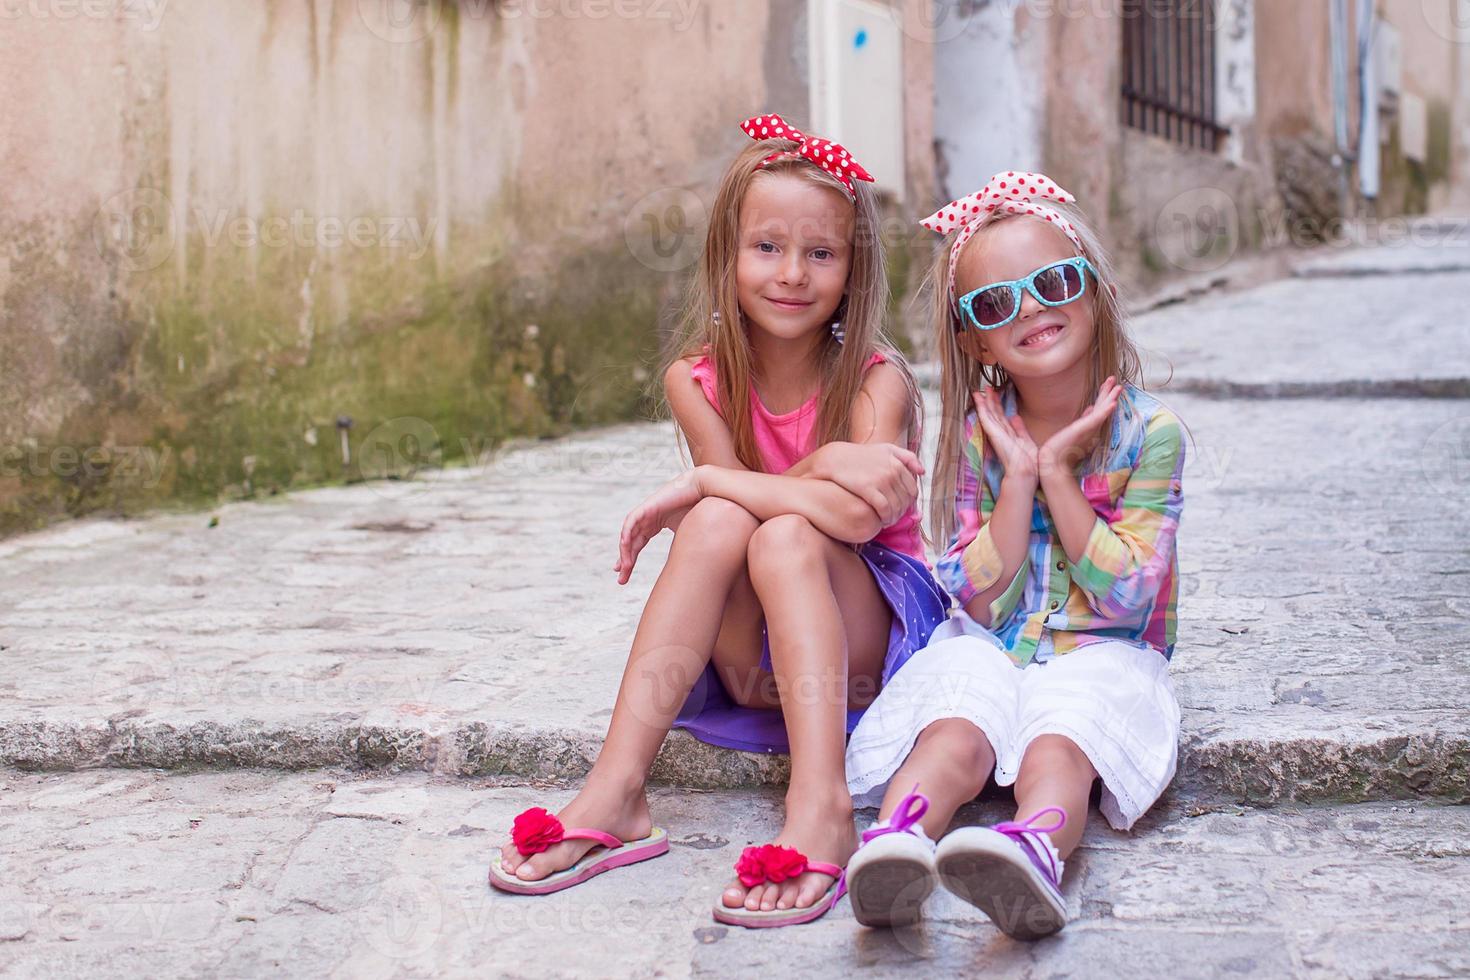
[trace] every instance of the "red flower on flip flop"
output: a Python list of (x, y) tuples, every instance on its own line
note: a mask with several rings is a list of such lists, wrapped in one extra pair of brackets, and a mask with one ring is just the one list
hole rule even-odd
[(757, 847), (747, 847), (734, 867), (742, 884), (749, 888), (768, 881), (778, 884), (802, 874), (807, 868), (808, 858), (795, 849), (772, 844), (768, 844)]
[(512, 830), (512, 839), (518, 851), (523, 855), (530, 855), (542, 852), (563, 840), (564, 828), (560, 820), (543, 808), (535, 807), (525, 811), (514, 818)]

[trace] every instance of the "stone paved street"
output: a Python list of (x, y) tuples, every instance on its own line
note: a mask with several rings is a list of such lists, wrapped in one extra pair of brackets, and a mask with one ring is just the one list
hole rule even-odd
[[(1161, 394), (1192, 431), (1181, 545), (1181, 629), (1172, 669), (1185, 711), (1181, 769), (1171, 792), (1130, 838), (1094, 824), (1066, 879), (1073, 926), (1030, 948), (1009, 942), (958, 900), (937, 896), (924, 929), (897, 937), (859, 930), (845, 905), (819, 924), (770, 937), (717, 928), (707, 910), (740, 847), (777, 829), (784, 759), (727, 753), (675, 735), (658, 763), (655, 814), (675, 838), (671, 857), (540, 902), (490, 894), (484, 861), (512, 815), (531, 803), (562, 803), (596, 754), (636, 620), (670, 539), (649, 546), (627, 588), (610, 572), (622, 514), (679, 467), (669, 425), (628, 425), (508, 450), (468, 467), (129, 521), (85, 520), (0, 543), (0, 764), (0, 975), (687, 976), (755, 970), (838, 975), (862, 968), (1032, 975), (1460, 976), (1469, 973), (1470, 679), (1470, 353), (1464, 327), (1470, 272), (1448, 245), (1429, 258), (1384, 250), (1311, 256), (1307, 274), (1162, 307), (1139, 318), (1137, 335), (1177, 376)], [(994, 819), (1004, 801), (988, 800), (960, 819)]]
[[(677, 466), (667, 426), (623, 427), (521, 453), (478, 471), (446, 471), (430, 484), (332, 488), (220, 509), (217, 529), (196, 513), (128, 523), (86, 522), (7, 542), (1, 575), (0, 756), (30, 766), (349, 763), (461, 773), (575, 776), (585, 769), (602, 733), (633, 630), (670, 536), (651, 545), (629, 586), (619, 589), (610, 570), (621, 515)], [(1420, 452), (1470, 431), (1464, 400), (1234, 400), (1173, 396), (1195, 439), (1180, 548), (1185, 592), (1176, 672), (1184, 705), (1191, 788), (1217, 796), (1334, 798), (1376, 778), (1397, 795), (1423, 786), (1467, 800), (1470, 684), (1460, 655), (1470, 648), (1470, 510), (1451, 506), (1464, 485), (1446, 457)], [(712, 752), (682, 736), (670, 742), (668, 778), (690, 785), (732, 785), (766, 778), (771, 760)], [(1263, 752), (1280, 763), (1239, 782)], [(1430, 744), (1454, 750), (1423, 758)]]
[[(182, 775), (102, 769), (73, 775), (0, 775), (0, 827), (9, 846), (0, 891), (0, 974), (18, 977), (93, 977), (99, 975), (640, 977), (745, 976), (915, 975), (1058, 976), (1458, 977), (1470, 973), (1470, 809), (1421, 803), (1272, 809), (1165, 807), (1148, 814), (1129, 839), (1095, 820), (1067, 868), (1069, 927), (1057, 936), (1028, 947), (999, 934), (978, 911), (942, 890), (929, 900), (922, 926), (890, 934), (858, 927), (846, 902), (814, 925), (772, 933), (720, 927), (708, 913), (741, 847), (767, 839), (781, 826), (778, 792), (658, 790), (652, 801), (656, 820), (672, 834), (670, 855), (541, 899), (492, 893), (484, 881), (487, 854), (513, 815), (529, 805), (563, 803), (570, 791), (411, 776), (365, 778), (339, 773), (230, 772)], [(986, 801), (963, 809), (958, 822), (1003, 819), (1000, 803)]]

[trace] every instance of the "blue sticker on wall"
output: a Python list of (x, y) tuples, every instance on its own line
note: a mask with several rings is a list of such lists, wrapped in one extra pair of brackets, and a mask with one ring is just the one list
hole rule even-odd
[(869, 37), (868, 32), (864, 29), (859, 29), (854, 39), (854, 45), (856, 49), (862, 49), (867, 44)]

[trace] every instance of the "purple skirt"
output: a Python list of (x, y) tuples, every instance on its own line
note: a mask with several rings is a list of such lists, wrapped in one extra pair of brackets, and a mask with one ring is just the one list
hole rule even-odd
[[(893, 614), (881, 683), (886, 685), (894, 673), (927, 642), (930, 635), (947, 617), (950, 600), (922, 561), (870, 541), (859, 549)], [(746, 752), (784, 753), (790, 750), (782, 714), (779, 710), (744, 708), (733, 702), (712, 665), (708, 666), (696, 683), (672, 727), (686, 729), (701, 741)], [(846, 728), (850, 735), (866, 709), (849, 710)], [(769, 644), (766, 639), (760, 665), (768, 671), (771, 667)]]

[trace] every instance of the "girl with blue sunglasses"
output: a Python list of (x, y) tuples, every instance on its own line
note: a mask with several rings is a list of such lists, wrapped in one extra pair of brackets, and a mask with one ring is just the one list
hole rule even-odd
[[(1175, 773), (1180, 712), (1167, 671), (1175, 636), (1178, 566), (1174, 544), (1182, 503), (1183, 442), (1178, 418), (1139, 386), (1140, 360), (1125, 331), (1109, 264), (1066, 192), (1040, 174), (1007, 172), (922, 223), (951, 238), (936, 264), (935, 334), (941, 360), (941, 423), (930, 512), (930, 538), (944, 549), (935, 574), (960, 607), (882, 692), (852, 733), (846, 759), (849, 789), (857, 805), (880, 805), (879, 819), (848, 866), (848, 887), (856, 918), (868, 925), (910, 924), (920, 916), (924, 897), (940, 884), (987, 913), (998, 930), (1032, 940), (1062, 928), (1067, 918), (1061, 887), (1065, 860), (1082, 837), (1093, 782), (1102, 780), (1101, 812), (1115, 829), (1127, 829), (1154, 803)], [(958, 808), (992, 780), (1014, 788), (1017, 810), (1013, 821), (945, 833)]]

